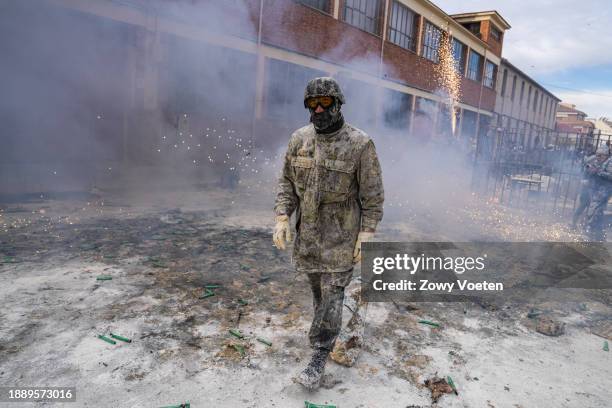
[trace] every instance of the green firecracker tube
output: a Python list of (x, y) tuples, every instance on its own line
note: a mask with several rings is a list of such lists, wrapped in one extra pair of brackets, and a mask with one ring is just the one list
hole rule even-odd
[(447, 376), (447, 381), (450, 386), (455, 394), (456, 395), (458, 395), (458, 393), (455, 385), (451, 377), (449, 376)]
[(125, 342), (130, 343), (132, 342), (132, 340), (116, 334), (110, 333), (110, 336), (115, 339)]
[(203, 286), (207, 289), (214, 289), (219, 288), (222, 286), (220, 285), (214, 284), (211, 284)]
[(103, 335), (98, 335), (97, 337), (102, 340), (108, 343), (115, 345), (116, 343), (117, 342)]
[(104, 281), (107, 280), (112, 280), (112, 276), (108, 275), (100, 275), (96, 277), (96, 280)]
[(234, 336), (238, 338), (239, 339), (243, 339), (245, 336), (237, 330), (233, 329), (229, 329), (229, 333)]
[(199, 299), (204, 299), (210, 297), (215, 296), (215, 293), (209, 289), (206, 289), (203, 295), (199, 297), (201, 298)]
[(182, 404), (169, 406), (161, 407), (162, 408), (190, 408), (190, 404), (191, 403), (187, 402)]
[(256, 340), (270, 347), (272, 346), (272, 343), (269, 341), (260, 337), (257, 337)]
[(303, 401), (305, 402), (305, 408), (336, 408), (336, 406), (334, 405), (325, 405), (315, 404), (307, 401)]
[(604, 341), (603, 350), (607, 352), (609, 351), (609, 346), (608, 341)]
[(232, 347), (242, 356), (240, 357), (244, 357), (246, 353), (245, 350), (244, 346), (236, 344), (233, 344)]
[(421, 320), (417, 323), (429, 325), (435, 327), (440, 327), (440, 324), (427, 320)]

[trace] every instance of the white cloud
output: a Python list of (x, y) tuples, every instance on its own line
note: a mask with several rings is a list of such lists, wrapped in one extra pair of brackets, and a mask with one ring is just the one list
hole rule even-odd
[(513, 27), (506, 32), (503, 54), (517, 66), (531, 75), (545, 74), (573, 68), (612, 64), (612, 36), (609, 31), (612, 26), (612, 9), (609, 0), (585, 0), (578, 2), (574, 0), (534, 0), (530, 1), (504, 0), (466, 0), (459, 2), (455, 0), (432, 0), (441, 8), (449, 14), (496, 9)]
[(559, 92), (555, 92), (555, 95), (559, 97), (564, 102), (575, 104), (577, 109), (587, 113), (588, 117), (605, 117), (612, 118), (612, 89), (608, 90), (600, 90), (594, 91), (596, 94), (569, 91)]

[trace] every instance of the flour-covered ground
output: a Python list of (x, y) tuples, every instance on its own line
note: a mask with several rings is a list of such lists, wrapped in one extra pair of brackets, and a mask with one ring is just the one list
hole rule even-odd
[[(602, 350), (605, 338), (612, 343), (611, 292), (605, 290), (552, 292), (529, 304), (501, 306), (459, 303), (370, 304), (367, 309), (363, 354), (352, 369), (329, 362), (327, 387), (308, 394), (290, 379), (308, 361), (309, 351), (306, 334), (311, 316), (311, 299), (306, 279), (290, 270), (290, 255), (271, 246), (271, 196), (242, 188), (233, 194), (218, 190), (129, 195), (106, 192), (93, 196), (46, 198), (2, 204), (0, 216), (0, 386), (77, 386), (77, 402), (66, 407), (160, 407), (189, 401), (192, 407), (304, 407), (304, 400), (343, 408), (467, 407), (609, 407), (612, 400), (612, 353)], [(389, 207), (378, 238), (400, 240), (576, 240), (581, 238), (560, 224), (539, 222), (503, 208), (485, 204), (437, 213), (415, 212), (396, 203)], [(459, 395), (445, 394), (435, 404), (423, 381), (436, 375), (453, 377)], [(531, 308), (566, 325), (565, 334), (556, 338), (535, 331), (536, 318), (526, 317)], [(112, 332), (130, 338), (133, 343), (108, 344), (95, 336)], [(205, 285), (218, 285), (213, 296), (202, 298)], [(227, 330), (238, 329), (248, 337), (237, 340)], [(438, 328), (417, 323), (422, 318), (440, 323)], [(59, 406), (63, 404), (10, 404), (5, 406)], [(96, 281), (98, 275), (110, 275), (112, 280)], [(273, 343), (270, 347), (256, 340), (257, 336)]]

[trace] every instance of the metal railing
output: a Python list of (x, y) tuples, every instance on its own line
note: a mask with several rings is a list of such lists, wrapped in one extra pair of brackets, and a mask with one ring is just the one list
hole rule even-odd
[(585, 158), (594, 153), (598, 146), (612, 143), (612, 135), (596, 131), (588, 134), (561, 132), (542, 130), (538, 132), (523, 132), (512, 129), (491, 127), (480, 134), (474, 158), (472, 186), (474, 191), (491, 200), (503, 205), (526, 208), (535, 212), (548, 213), (558, 217), (566, 217), (572, 213), (576, 206), (583, 176), (583, 165)]

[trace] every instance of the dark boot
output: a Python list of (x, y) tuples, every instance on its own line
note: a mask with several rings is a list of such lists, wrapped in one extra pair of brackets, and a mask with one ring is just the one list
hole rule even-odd
[(313, 354), (311, 360), (305, 369), (300, 373), (296, 379), (296, 382), (300, 384), (309, 390), (316, 390), (320, 385), (321, 380), (324, 373), (326, 361), (330, 353), (328, 350), (322, 349), (317, 349)]

